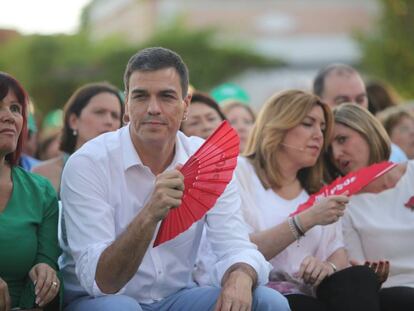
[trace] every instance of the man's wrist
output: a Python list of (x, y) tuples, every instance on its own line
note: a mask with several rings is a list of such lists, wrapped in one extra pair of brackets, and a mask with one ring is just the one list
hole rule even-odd
[(257, 273), (252, 266), (249, 265), (245, 263), (237, 263), (233, 265), (228, 269), (223, 277), (222, 282), (222, 287), (228, 279), (229, 279), (232, 274), (242, 273), (246, 275), (250, 278), (251, 282), (251, 287), (254, 288), (257, 286)]
[(157, 225), (160, 220), (151, 212), (148, 206), (145, 206), (138, 215), (139, 215), (143, 224), (143, 225), (147, 225), (151, 226), (152, 225)]

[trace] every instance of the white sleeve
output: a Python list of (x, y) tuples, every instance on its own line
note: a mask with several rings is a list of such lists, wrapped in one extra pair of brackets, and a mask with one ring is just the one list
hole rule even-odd
[(321, 226), (322, 232), (321, 238), (318, 242), (318, 247), (316, 251), (315, 256), (316, 257), (323, 261), (327, 260), (334, 252), (341, 248), (344, 248), (344, 244), (342, 231), (342, 227), (340, 221), (336, 221), (338, 222), (327, 225)]
[(66, 163), (62, 177), (61, 188), (61, 196), (69, 249), (74, 259), (76, 268), (76, 274), (79, 281), (83, 288), (92, 296), (104, 295), (96, 284), (95, 277), (97, 265), (101, 254), (115, 239), (114, 209), (108, 204), (107, 195), (109, 192), (109, 180), (107, 176), (94, 165), (93, 161), (84, 155), (74, 154)]
[(360, 237), (357, 231), (354, 227), (352, 223), (351, 217), (346, 213), (342, 218), (342, 227), (345, 245), (346, 251), (347, 249), (349, 259), (355, 260), (363, 263), (366, 259), (363, 249)]
[(255, 201), (252, 194), (252, 173), (249, 169), (249, 167), (246, 159), (240, 157), (238, 163), (235, 173), (240, 196), (241, 200), (241, 208), (243, 219), (246, 223), (249, 234), (255, 232), (260, 231), (259, 216), (259, 212), (255, 209), (257, 209)]
[(250, 242), (247, 228), (242, 216), (240, 208), (240, 199), (236, 182), (234, 177), (218, 200), (215, 206), (208, 212), (206, 220), (207, 228), (207, 237), (209, 240), (213, 251), (217, 257), (217, 261), (213, 268), (212, 278), (213, 284), (220, 285), (222, 277), (229, 267), (236, 263), (246, 263), (253, 267), (257, 273), (258, 277), (258, 284), (264, 284), (268, 282), (268, 276), (271, 269), (271, 266), (257, 249), (256, 245)]

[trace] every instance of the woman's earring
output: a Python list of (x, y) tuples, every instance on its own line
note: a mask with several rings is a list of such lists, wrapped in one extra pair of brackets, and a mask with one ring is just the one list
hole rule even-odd
[(73, 133), (72, 131), (73, 136), (77, 136), (78, 134), (77, 130), (75, 129), (73, 129)]
[(182, 120), (183, 121), (187, 121), (188, 115), (187, 113), (184, 113)]

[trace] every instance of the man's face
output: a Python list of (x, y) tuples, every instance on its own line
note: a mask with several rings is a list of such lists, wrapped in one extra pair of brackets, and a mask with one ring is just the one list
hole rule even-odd
[(368, 107), (368, 100), (366, 91), (364, 83), (358, 73), (340, 72), (333, 71), (326, 76), (324, 82), (324, 90), (322, 96), (322, 100), (324, 101), (332, 108), (343, 103), (352, 103), (360, 105), (367, 109)]
[(183, 116), (187, 109), (191, 96), (182, 97), (182, 91), (179, 75), (173, 67), (152, 71), (136, 71), (132, 73), (129, 82), (129, 89), (126, 100), (126, 116), (130, 123), (131, 138), (135, 146), (151, 145), (160, 146), (175, 142), (175, 136), (180, 126)]

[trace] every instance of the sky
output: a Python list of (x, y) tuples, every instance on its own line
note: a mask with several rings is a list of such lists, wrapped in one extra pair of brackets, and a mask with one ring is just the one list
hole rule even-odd
[(80, 16), (83, 7), (91, 1), (89, 0), (0, 0), (0, 28), (14, 29), (24, 34), (34, 34), (32, 33), (46, 34), (65, 33), (70, 34), (76, 32), (79, 25)]

